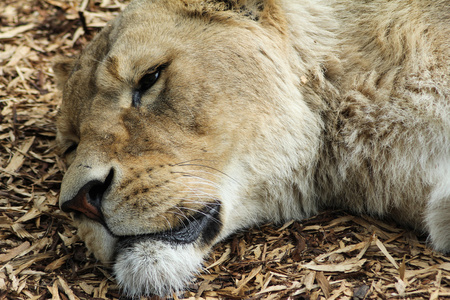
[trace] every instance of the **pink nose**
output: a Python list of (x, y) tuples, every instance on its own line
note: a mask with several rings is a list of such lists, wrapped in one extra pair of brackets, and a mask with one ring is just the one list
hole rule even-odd
[(101, 222), (103, 221), (103, 217), (101, 212), (100, 212), (98, 208), (88, 202), (87, 197), (87, 193), (79, 193), (76, 197), (69, 201), (65, 202), (62, 206), (62, 210), (66, 212), (73, 211), (79, 212), (83, 214), (87, 217), (95, 221)]
[(66, 212), (73, 212), (80, 213), (93, 220), (104, 224), (104, 218), (101, 209), (104, 196), (108, 194), (108, 191), (113, 181), (114, 173), (112, 168), (107, 177), (103, 181), (97, 180), (93, 180), (84, 185), (71, 200), (67, 200), (61, 205), (61, 209)]

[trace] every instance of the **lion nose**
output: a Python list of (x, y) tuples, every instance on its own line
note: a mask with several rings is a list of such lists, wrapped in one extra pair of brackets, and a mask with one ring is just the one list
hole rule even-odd
[(111, 184), (112, 180), (114, 176), (114, 171), (111, 169), (105, 181), (103, 182), (97, 180), (93, 180), (84, 185), (78, 192), (75, 197), (65, 202), (61, 205), (61, 209), (65, 212), (76, 212), (84, 214), (87, 217), (95, 221), (102, 223), (104, 222), (103, 213), (102, 215), (101, 207), (102, 199), (105, 192)]

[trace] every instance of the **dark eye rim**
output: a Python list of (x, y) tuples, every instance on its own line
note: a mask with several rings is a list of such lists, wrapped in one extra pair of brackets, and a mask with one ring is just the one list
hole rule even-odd
[(62, 155), (65, 156), (66, 156), (73, 152), (77, 149), (78, 145), (78, 143), (72, 143), (70, 146), (65, 149)]
[(133, 90), (132, 95), (132, 106), (135, 107), (139, 107), (141, 103), (141, 101), (142, 95), (154, 86), (161, 76), (162, 71), (167, 67), (167, 64), (163, 64), (158, 66), (151, 68), (142, 76), (137, 85)]

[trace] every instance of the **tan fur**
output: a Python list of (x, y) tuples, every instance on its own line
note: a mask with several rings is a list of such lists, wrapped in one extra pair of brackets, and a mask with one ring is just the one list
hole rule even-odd
[[(89, 181), (105, 182), (110, 174), (114, 176), (102, 195), (101, 209), (106, 227), (83, 216), (76, 217), (81, 234), (96, 256), (113, 264), (118, 281), (130, 295), (159, 294), (182, 288), (213, 244), (237, 230), (260, 222), (305, 218), (325, 208), (338, 208), (394, 219), (429, 235), (432, 246), (441, 251), (450, 251), (450, 1), (413, 0), (337, 1), (252, 0), (218, 1), (183, 0), (157, 1), (134, 0), (122, 14), (99, 33), (76, 61), (61, 60), (55, 63), (55, 72), (64, 91), (58, 122), (58, 142), (63, 153), (74, 144), (78, 149), (65, 154), (70, 165), (63, 181), (60, 204), (72, 200)], [(119, 247), (122, 238), (166, 231), (184, 226), (186, 219), (214, 204), (220, 204), (220, 231), (210, 240), (197, 240), (187, 245), (174, 245), (150, 239), (137, 242), (124, 250)], [(144, 75), (161, 68), (162, 72), (157, 82), (143, 94), (140, 106), (134, 107), (131, 100)]]

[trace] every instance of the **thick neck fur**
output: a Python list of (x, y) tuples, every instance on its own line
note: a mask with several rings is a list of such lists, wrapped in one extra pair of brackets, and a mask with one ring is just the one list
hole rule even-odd
[[(443, 122), (448, 123), (444, 113), (450, 96), (447, 79), (450, 69), (448, 62), (450, 48), (447, 42), (450, 31), (446, 18), (445, 1), (435, 1), (432, 6), (426, 1), (393, 1), (379, 0), (370, 2), (362, 1), (324, 1), (321, 8), (316, 1), (294, 1), (282, 0), (282, 5), (285, 12), (294, 50), (298, 58), (297, 67), (302, 84), (302, 93), (311, 109), (321, 115), (324, 125), (322, 150), (315, 171), (316, 195), (324, 207), (347, 207), (357, 212), (368, 212), (375, 215), (383, 215), (413, 205), (425, 205), (416, 198), (427, 197), (434, 178), (425, 179), (420, 174), (426, 173), (430, 163), (444, 151), (448, 151), (448, 141), (442, 139)], [(404, 215), (403, 222), (418, 227), (416, 219), (421, 219), (420, 214)], [(422, 100), (431, 97), (434, 105)]]

